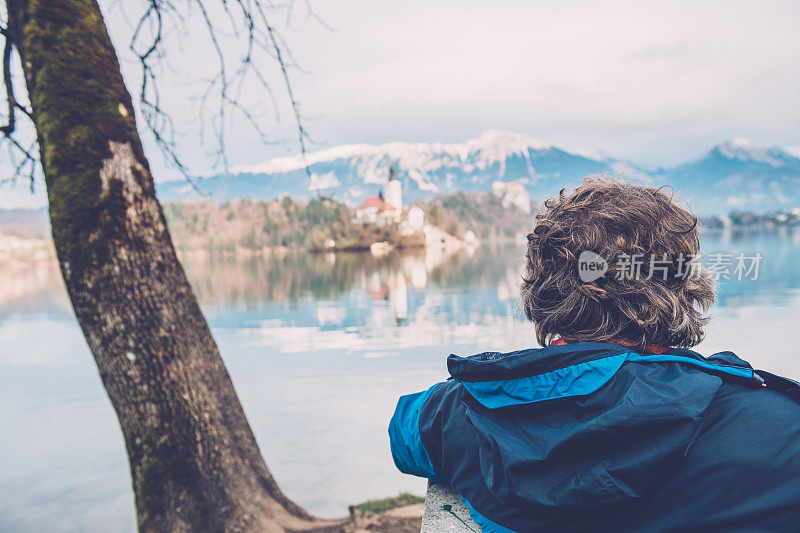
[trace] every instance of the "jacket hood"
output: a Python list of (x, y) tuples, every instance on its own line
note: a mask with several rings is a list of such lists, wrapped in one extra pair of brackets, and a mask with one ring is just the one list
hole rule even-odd
[(757, 380), (750, 365), (728, 351), (705, 358), (690, 350), (672, 349), (663, 354), (651, 354), (641, 349), (602, 343), (578, 343), (500, 354), (492, 351), (469, 357), (449, 356), (447, 365), (451, 376), (464, 386), (467, 424), (472, 428), (479, 445), (480, 470), (487, 488), (495, 498), (509, 506), (589, 509), (641, 499), (675, 472), (701, 429), (705, 413), (722, 384), (723, 375), (745, 380)]

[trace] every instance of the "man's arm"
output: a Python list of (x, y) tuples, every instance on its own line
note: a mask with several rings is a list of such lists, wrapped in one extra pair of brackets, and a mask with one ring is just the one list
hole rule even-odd
[(434, 467), (421, 439), (420, 430), (420, 411), (434, 389), (443, 383), (438, 383), (425, 391), (400, 397), (394, 414), (389, 425), (390, 447), (394, 462), (398, 469), (404, 473), (427, 478), (434, 482), (437, 481)]

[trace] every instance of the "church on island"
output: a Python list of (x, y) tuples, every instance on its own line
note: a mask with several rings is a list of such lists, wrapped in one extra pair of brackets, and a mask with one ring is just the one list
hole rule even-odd
[(383, 191), (378, 196), (368, 197), (356, 210), (355, 217), (357, 222), (364, 224), (373, 224), (381, 226), (389, 224), (399, 224), (403, 233), (411, 233), (422, 230), (424, 226), (424, 212), (419, 206), (403, 206), (401, 181), (395, 175), (394, 166), (389, 168), (389, 178)]

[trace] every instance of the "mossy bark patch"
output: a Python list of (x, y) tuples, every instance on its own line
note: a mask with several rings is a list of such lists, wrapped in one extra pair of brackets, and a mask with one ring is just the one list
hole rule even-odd
[[(28, 86), (41, 146), (42, 161), (45, 171), (53, 232), (61, 256), (69, 261), (73, 272), (95, 255), (104, 253), (102, 247), (95, 247), (96, 238), (88, 238), (99, 229), (110, 238), (117, 238), (124, 229), (125, 220), (119, 210), (123, 207), (114, 195), (101, 196), (100, 169), (103, 161), (111, 157), (109, 142), (129, 144), (139, 164), (146, 168), (147, 164), (136, 129), (134, 114), (130, 112), (125, 116), (119, 112), (120, 104), (130, 111), (133, 107), (120, 72), (119, 64), (99, 10), (94, 2), (75, 1), (29, 0), (23, 14), (22, 39)], [(153, 186), (148, 173), (144, 173), (142, 187)]]

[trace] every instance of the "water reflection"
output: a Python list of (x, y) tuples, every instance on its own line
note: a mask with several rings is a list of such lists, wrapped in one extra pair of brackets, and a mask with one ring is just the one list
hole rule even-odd
[(269, 253), (264, 256), (211, 256), (200, 254), (185, 256), (182, 261), (196, 293), (202, 304), (213, 305), (225, 303), (251, 304), (263, 301), (294, 301), (307, 298), (324, 299), (334, 298), (353, 289), (374, 291), (375, 300), (386, 299), (389, 291), (394, 283), (401, 283), (419, 290), (425, 289), (429, 284), (440, 286), (459, 286), (492, 283), (505, 276), (509, 267), (520, 259), (522, 251), (510, 243), (500, 244), (495, 243), (476, 248), (413, 250), (394, 251), (386, 255), (375, 256), (367, 252), (324, 254), (301, 252)]
[(72, 313), (58, 266), (55, 261), (32, 261), (12, 261), (0, 262), (0, 323), (14, 315), (43, 315), (69, 317)]
[(378, 258), (366, 253), (326, 255), (300, 253), (240, 260), (211, 258), (184, 261), (188, 275), (213, 326), (237, 329), (240, 334), (249, 334), (251, 342), (274, 343), (283, 354), (322, 349), (366, 350), (368, 358), (385, 355), (401, 347), (440, 345), (457, 340), (461, 344), (473, 340), (507, 339), (510, 331), (518, 329), (522, 335), (530, 335), (529, 328), (513, 317), (523, 251), (512, 244), (446, 251), (439, 250), (393, 253)]
[(720, 308), (752, 305), (758, 303), (785, 304), (792, 302), (800, 286), (800, 228), (789, 229), (784, 227), (770, 230), (730, 230), (703, 234), (701, 243), (702, 253), (707, 255), (719, 252), (736, 255), (741, 252), (750, 257), (759, 252), (763, 257), (760, 265), (758, 280), (719, 279), (718, 288), (719, 304)]
[[(208, 319), (267, 462), (284, 490), (310, 511), (325, 516), (344, 515), (349, 504), (402, 491), (422, 492), (425, 483), (397, 473), (387, 452), (386, 424), (398, 395), (423, 388), (446, 377), (445, 359), (448, 353), (468, 354), (488, 349), (509, 350), (536, 344), (532, 329), (515, 311), (523, 250), (511, 243), (447, 252), (392, 253), (379, 258), (366, 254), (288, 254), (246, 258), (187, 256), (182, 261)], [(0, 444), (0, 531), (76, 530), (133, 531), (135, 526), (129, 476), (121, 435), (92, 360), (73, 317), (55, 262), (0, 264), (0, 425), (8, 430)], [(720, 280), (720, 301), (700, 352), (732, 349), (758, 366), (797, 378), (800, 372), (793, 336), (800, 314), (800, 232), (714, 232), (703, 235), (703, 252), (760, 253), (764, 256), (758, 281)]]
[[(385, 350), (404, 346), (444, 344), (458, 338), (461, 344), (469, 340), (505, 343), (532, 339), (530, 329), (514, 311), (524, 250), (511, 243), (444, 252), (395, 253), (376, 258), (368, 253), (325, 255), (301, 253), (242, 259), (197, 258), (184, 261), (193, 286), (214, 326), (251, 331), (255, 343), (259, 334), (274, 341), (283, 353), (326, 348), (368, 349)], [(703, 234), (703, 255), (717, 252), (763, 254), (758, 279), (720, 279), (718, 284), (719, 302), (717, 312), (757, 304), (788, 305), (795, 300), (800, 282), (800, 232), (764, 231), (756, 232), (722, 232)]]

